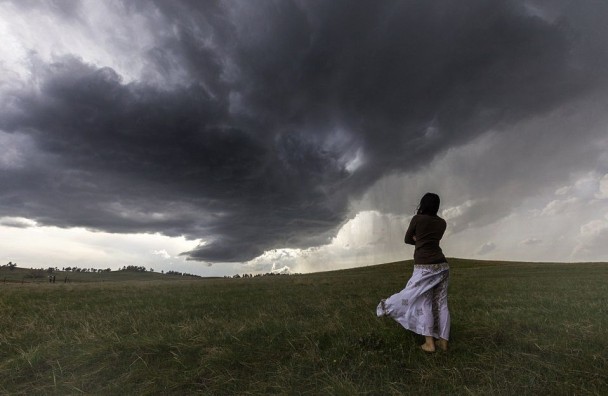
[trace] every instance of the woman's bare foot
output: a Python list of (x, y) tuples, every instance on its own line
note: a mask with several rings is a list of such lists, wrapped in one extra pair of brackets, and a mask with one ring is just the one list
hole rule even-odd
[(444, 339), (438, 339), (436, 342), (437, 347), (444, 351), (447, 351), (448, 347), (448, 341)]
[(433, 337), (427, 336), (425, 336), (425, 343), (421, 345), (421, 348), (423, 351), (431, 353), (431, 352), (435, 352), (435, 346)]

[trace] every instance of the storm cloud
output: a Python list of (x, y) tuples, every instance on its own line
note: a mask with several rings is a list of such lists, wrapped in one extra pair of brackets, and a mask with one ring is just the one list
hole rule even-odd
[[(44, 226), (79, 227), (117, 233), (156, 233), (202, 240), (196, 249), (182, 253), (189, 259), (208, 262), (245, 262), (275, 248), (304, 248), (326, 244), (353, 215), (350, 204), (385, 176), (416, 171), (450, 148), (466, 144), (488, 131), (506, 135), (517, 122), (549, 113), (570, 102), (606, 89), (608, 61), (602, 15), (608, 15), (608, 6), (597, 2), (555, 3), (468, 0), (461, 2), (276, 1), (196, 2), (117, 2), (106, 18), (136, 19), (149, 43), (136, 48), (137, 31), (121, 27), (106, 31), (103, 39), (122, 63), (106, 64), (86, 60), (77, 51), (58, 53), (46, 58), (34, 52), (28, 54), (27, 78), (7, 80), (0, 86), (0, 142), (4, 143), (0, 159), (0, 216), (29, 219)], [(15, 2), (23, 12), (34, 12), (41, 7), (65, 26), (79, 25), (93, 32), (86, 16), (92, 2)], [(120, 64), (128, 64), (132, 56), (134, 75), (121, 75)]]

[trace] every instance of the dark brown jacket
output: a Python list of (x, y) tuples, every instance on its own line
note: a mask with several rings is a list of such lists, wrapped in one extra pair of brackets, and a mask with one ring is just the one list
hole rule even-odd
[(423, 215), (414, 215), (406, 232), (404, 241), (407, 244), (415, 245), (414, 260), (414, 264), (433, 264), (447, 262), (447, 261), (440, 248), (439, 243), (446, 229), (446, 224), (445, 220), (437, 216)]

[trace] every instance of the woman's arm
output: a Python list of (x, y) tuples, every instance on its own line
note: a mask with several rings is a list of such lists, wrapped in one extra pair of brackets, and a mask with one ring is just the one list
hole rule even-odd
[(405, 236), (404, 241), (406, 244), (415, 245), (416, 242), (415, 231), (416, 228), (414, 219), (413, 217), (406, 232)]

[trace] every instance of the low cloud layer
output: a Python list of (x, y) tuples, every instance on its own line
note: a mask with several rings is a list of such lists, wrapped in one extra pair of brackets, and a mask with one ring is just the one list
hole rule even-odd
[[(462, 2), (243, 2), (126, 2), (100, 6), (93, 2), (5, 2), (0, 9), (2, 20), (43, 13), (58, 24), (57, 35), (80, 33), (84, 41), (97, 44), (96, 51), (64, 48), (46, 53), (39, 48), (49, 48), (6, 26), (18, 45), (6, 59), (21, 59), (3, 67), (13, 72), (0, 86), (0, 172), (0, 216), (29, 219), (41, 225), (80, 227), (116, 233), (157, 233), (200, 240), (200, 246), (182, 255), (191, 260), (210, 262), (244, 262), (277, 248), (306, 248), (328, 244), (344, 223), (356, 216), (352, 202), (363, 200), (370, 209), (392, 213), (390, 202), (364, 198), (386, 178), (422, 171), (431, 161), (490, 132), (505, 141), (504, 150), (529, 148), (525, 134), (518, 143), (507, 139), (515, 125), (545, 116), (605, 92), (608, 60), (604, 19), (608, 6), (588, 1), (571, 7), (564, 3), (468, 1)], [(492, 166), (464, 164), (466, 172), (481, 171), (473, 183), (504, 192), (452, 201), (453, 232), (490, 223), (510, 211), (509, 182), (495, 180)], [(549, 145), (571, 140), (564, 130), (529, 133), (531, 138)], [(550, 150), (540, 148), (535, 154), (548, 156), (548, 175), (573, 166), (570, 157), (553, 162)], [(514, 156), (512, 178), (521, 184), (532, 183), (540, 174), (527, 175)], [(95, 30), (101, 15), (118, 23), (116, 29)], [(36, 26), (27, 26), (31, 37), (42, 37)], [(546, 210), (560, 210), (558, 203)]]

